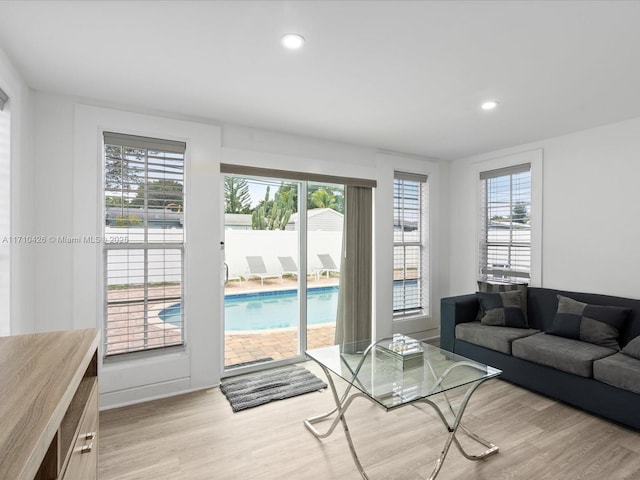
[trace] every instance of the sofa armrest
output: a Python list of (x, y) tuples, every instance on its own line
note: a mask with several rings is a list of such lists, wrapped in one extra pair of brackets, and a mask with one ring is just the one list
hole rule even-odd
[(455, 342), (455, 328), (457, 324), (474, 321), (476, 318), (479, 306), (478, 298), (476, 294), (465, 295), (445, 298), (441, 299), (440, 348), (454, 352)]

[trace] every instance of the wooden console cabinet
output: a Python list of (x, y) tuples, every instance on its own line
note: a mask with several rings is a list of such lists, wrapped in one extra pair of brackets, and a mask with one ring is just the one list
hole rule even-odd
[(98, 387), (97, 366), (98, 330), (86, 329), (4, 337), (0, 337), (0, 478), (16, 480), (95, 480), (97, 476), (98, 424)]

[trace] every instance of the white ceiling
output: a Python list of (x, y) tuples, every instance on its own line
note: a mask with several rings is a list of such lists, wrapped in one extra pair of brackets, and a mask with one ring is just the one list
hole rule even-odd
[[(401, 152), (452, 159), (640, 116), (640, 2), (636, 1), (339, 1), (110, 1), (0, 1), (0, 45), (32, 89), (86, 97), (119, 104), (371, 146)], [(292, 31), (301, 33), (307, 40), (302, 51), (286, 51), (278, 44), (281, 34)], [(481, 101), (495, 97), (501, 105), (492, 113), (479, 110)]]

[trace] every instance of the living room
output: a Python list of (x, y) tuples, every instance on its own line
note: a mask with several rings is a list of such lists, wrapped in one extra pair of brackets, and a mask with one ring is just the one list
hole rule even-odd
[[(224, 375), (220, 295), (220, 243), (223, 238), (221, 164), (375, 180), (373, 254), (375, 272), (373, 330), (376, 339), (402, 333), (436, 341), (439, 335), (440, 298), (475, 292), (478, 270), (478, 172), (524, 163), (531, 163), (531, 286), (638, 298), (639, 227), (633, 222), (639, 209), (640, 99), (637, 94), (640, 4), (635, 2), (132, 2), (2, 2), (0, 9), (0, 87), (8, 96), (2, 120), (10, 119), (10, 135), (2, 130), (2, 237), (32, 236), (47, 239), (101, 236), (100, 133), (109, 128), (146, 136), (166, 134), (190, 140), (187, 201), (196, 206), (186, 221), (190, 237), (185, 266), (189, 314), (186, 351), (106, 362), (99, 358), (101, 410), (216, 387)], [(1, 335), (103, 327), (102, 246), (49, 241), (40, 243), (2, 242)], [(408, 172), (428, 177), (428, 314), (413, 322), (392, 322), (393, 186), (395, 172)], [(320, 478), (358, 478), (347, 453), (344, 462), (323, 469)], [(299, 52), (281, 50), (280, 35), (298, 29), (307, 41)], [(640, 454), (638, 434), (599, 422), (609, 439), (618, 434)], [(238, 422), (220, 397), (212, 418), (231, 429)], [(257, 408), (244, 416), (239, 428), (272, 428)], [(291, 425), (318, 411), (304, 413), (305, 395), (292, 410), (274, 405), (272, 415), (303, 415)], [(519, 391), (512, 396), (543, 411), (552, 401)], [(417, 478), (399, 461), (394, 476), (381, 466), (377, 478)], [(302, 427), (297, 438), (310, 442), (299, 448), (316, 459), (318, 444)], [(449, 473), (445, 465), (440, 478), (460, 478), (470, 471), (462, 458)], [(218, 478), (274, 478), (259, 473), (228, 469)], [(327, 458), (345, 453), (344, 439), (332, 437)], [(552, 411), (583, 423), (570, 408), (560, 405)], [(242, 453), (218, 442), (228, 461)], [(495, 110), (483, 111), (479, 105), (488, 99), (499, 102)], [(272, 430), (264, 442), (285, 442)], [(299, 454), (288, 453), (273, 463), (286, 463)], [(254, 467), (269, 465), (269, 450)], [(186, 478), (217, 478), (193, 471)], [(638, 471), (623, 470), (619, 478), (632, 478)], [(402, 411), (398, 425), (411, 423)], [(371, 436), (353, 440), (361, 444), (374, 440)], [(131, 418), (150, 414), (139, 408)]]

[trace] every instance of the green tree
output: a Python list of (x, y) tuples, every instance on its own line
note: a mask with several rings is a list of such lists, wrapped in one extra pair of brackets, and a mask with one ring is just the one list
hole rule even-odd
[(134, 149), (124, 149), (119, 146), (105, 145), (105, 189), (108, 193), (108, 197), (122, 197), (125, 204), (128, 200), (127, 193), (135, 191), (137, 186), (141, 183), (141, 179), (135, 166), (134, 161), (141, 161), (142, 157), (142, 152)]
[(321, 185), (310, 185), (309, 188), (308, 209), (319, 208), (330, 208), (344, 214), (344, 187)]
[(267, 186), (264, 200), (261, 201), (255, 209), (252, 215), (252, 229), (257, 230), (284, 230), (293, 212), (293, 195), (289, 195), (279, 192), (276, 193), (273, 200), (270, 200), (270, 187)]
[(246, 214), (251, 213), (251, 198), (247, 179), (230, 176), (225, 176), (224, 183), (225, 209), (225, 213), (240, 214)]
[(332, 192), (324, 188), (316, 190), (310, 194), (309, 200), (310, 208), (328, 208), (332, 209), (337, 210), (338, 204), (335, 196)]
[(114, 207), (124, 207), (129, 204), (128, 203), (122, 196), (106, 196), (105, 199), (105, 203), (107, 206)]
[[(159, 179), (150, 181), (146, 184), (147, 196), (147, 202), (148, 208), (169, 208), (175, 211), (183, 211), (183, 184), (179, 181), (168, 179)], [(144, 205), (144, 196), (145, 190), (142, 184), (138, 188), (136, 197), (131, 201), (131, 205), (138, 206)]]
[(527, 209), (526, 204), (521, 202), (517, 202), (512, 209), (512, 218), (513, 222), (518, 223), (524, 224), (529, 222), (529, 217)]
[(116, 217), (115, 222), (115, 226), (119, 227), (123, 227), (142, 226), (144, 223), (139, 217), (133, 214), (128, 215), (123, 215)]
[(278, 189), (277, 194), (281, 196), (284, 203), (291, 206), (293, 214), (297, 212), (298, 202), (298, 185), (291, 183), (286, 183), (282, 182)]

